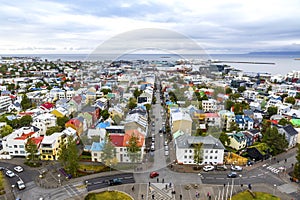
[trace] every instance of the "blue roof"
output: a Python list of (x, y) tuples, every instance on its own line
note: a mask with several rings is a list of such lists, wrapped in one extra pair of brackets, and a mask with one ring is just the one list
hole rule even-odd
[(104, 128), (104, 129), (110, 126), (110, 122), (108, 121), (103, 122), (100, 123), (95, 127), (100, 128)]
[(103, 141), (101, 142), (93, 142), (90, 150), (93, 151), (102, 151), (104, 147), (105, 142)]
[(11, 115), (5, 117), (7, 118), (7, 119), (11, 121), (17, 118), (15, 117), (17, 116)]
[(235, 118), (236, 123), (239, 124), (244, 124), (244, 119), (242, 115), (236, 115)]
[(246, 122), (254, 122), (254, 120), (248, 116), (245, 116), (244, 119)]

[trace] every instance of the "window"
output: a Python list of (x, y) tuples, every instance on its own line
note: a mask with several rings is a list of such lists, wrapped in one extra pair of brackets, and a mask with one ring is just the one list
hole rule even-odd
[(19, 145), (19, 148), (24, 148), (24, 145)]
[(192, 156), (189, 156), (190, 159), (192, 159)]
[(205, 159), (208, 159), (208, 156), (205, 156)]
[(25, 154), (25, 151), (20, 151), (20, 154)]
[(94, 153), (94, 156), (97, 156), (97, 153)]
[(124, 151), (123, 150), (123, 148), (120, 148), (120, 152)]
[(18, 154), (20, 152), (16, 151), (15, 150), (15, 154)]
[(14, 148), (18, 148), (18, 146), (16, 145), (14, 145)]
[(43, 155), (43, 158), (46, 158), (46, 155)]
[(210, 153), (213, 153), (213, 150), (211, 150)]
[(218, 150), (215, 150), (215, 153), (218, 153)]
[(185, 153), (187, 153), (187, 150), (185, 150)]
[(210, 160), (211, 159), (214, 157), (210, 156)]
[(205, 153), (208, 153), (208, 150), (205, 150)]
[(187, 159), (187, 156), (185, 154), (184, 158)]
[(216, 155), (214, 159), (217, 159), (217, 157)]

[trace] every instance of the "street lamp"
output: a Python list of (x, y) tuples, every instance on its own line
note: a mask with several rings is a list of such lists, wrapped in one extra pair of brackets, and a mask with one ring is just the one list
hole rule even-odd
[(239, 176), (239, 185), (241, 185), (241, 181), (242, 175), (241, 173)]
[(111, 163), (109, 164), (110, 168), (110, 175), (111, 173)]
[(11, 185), (12, 189), (12, 193), (13, 197), (15, 197), (14, 192), (15, 185)]
[(61, 184), (61, 179), (60, 181), (61, 174), (56, 175), (58, 176), (58, 182), (60, 186)]
[(273, 196), (274, 195), (275, 195), (276, 186), (278, 185), (274, 184)]

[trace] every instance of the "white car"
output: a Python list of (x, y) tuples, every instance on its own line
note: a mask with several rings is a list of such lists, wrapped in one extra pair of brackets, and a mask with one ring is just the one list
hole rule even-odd
[(26, 187), (24, 182), (22, 180), (18, 180), (20, 181), (17, 181), (17, 185), (20, 191), (21, 190), (26, 188), (24, 187)]
[(233, 165), (231, 167), (232, 172), (233, 171), (242, 171), (243, 169), (241, 166)]
[(14, 177), (15, 175), (15, 173), (11, 172), (13, 171), (7, 170), (6, 173), (7, 176), (10, 177)]
[(208, 172), (209, 171), (213, 171), (215, 167), (210, 165), (207, 165), (203, 167), (203, 171)]
[(15, 169), (14, 170), (19, 173), (23, 171), (23, 168), (21, 166), (17, 166), (13, 168)]

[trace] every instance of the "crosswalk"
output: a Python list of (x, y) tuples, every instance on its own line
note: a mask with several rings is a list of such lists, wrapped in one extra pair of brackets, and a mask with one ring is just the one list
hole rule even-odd
[(270, 171), (275, 174), (279, 174), (280, 170), (274, 167), (270, 166), (269, 165), (266, 169)]
[(149, 187), (149, 191), (150, 191), (148, 195), (148, 200), (156, 199), (163, 200), (172, 200), (173, 198), (171, 192), (172, 192), (172, 188), (167, 189), (163, 188), (160, 188), (159, 185), (151, 184)]

